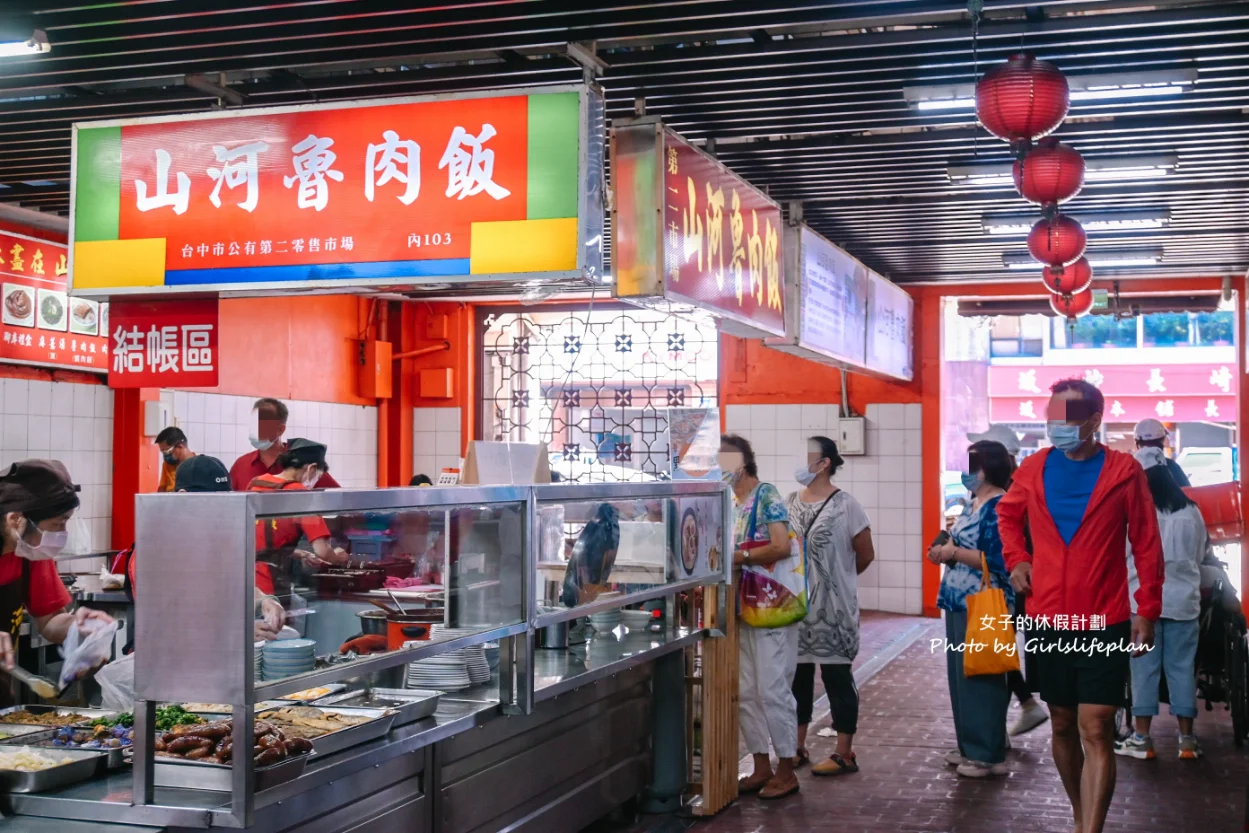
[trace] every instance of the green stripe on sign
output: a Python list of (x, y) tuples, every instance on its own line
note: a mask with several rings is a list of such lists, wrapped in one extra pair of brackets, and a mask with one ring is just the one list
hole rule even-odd
[(120, 188), (121, 172), (121, 127), (100, 127), (96, 128), (80, 128), (77, 133), (76, 159), (74, 168), (75, 186), (75, 203), (73, 221), (74, 240), (78, 242), (112, 240), (119, 239)]
[(579, 143), (580, 133), (579, 93), (562, 93), (534, 94), (528, 96), (528, 184), (527, 219), (571, 218), (577, 216)]

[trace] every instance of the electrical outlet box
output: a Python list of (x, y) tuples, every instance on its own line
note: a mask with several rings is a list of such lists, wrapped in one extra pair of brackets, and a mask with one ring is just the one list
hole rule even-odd
[(173, 423), (171, 406), (164, 401), (158, 399), (143, 401), (144, 436), (149, 437), (156, 437), (165, 427), (170, 427)]
[(839, 418), (837, 428), (837, 443), (839, 453), (843, 456), (860, 456), (866, 454), (866, 431), (864, 417), (851, 417), (849, 418)]

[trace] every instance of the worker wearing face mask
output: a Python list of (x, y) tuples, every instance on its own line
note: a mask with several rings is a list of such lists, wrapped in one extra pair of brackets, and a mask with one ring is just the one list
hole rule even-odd
[(0, 666), (6, 669), (14, 668), (17, 636), (26, 613), (30, 614), (39, 633), (50, 642), (62, 644), (72, 627), (92, 621), (110, 625), (114, 620), (105, 613), (85, 608), (70, 613), (71, 598), (59, 576), (54, 558), (65, 548), (68, 538), (67, 523), (79, 505), (78, 489), (61, 463), (49, 460), (25, 460), (11, 465), (0, 476), (0, 648)]
[[(256, 538), (257, 587), (285, 602), (289, 599), (295, 562), (300, 561), (314, 568), (328, 565), (340, 565), (348, 562), (348, 555), (343, 549), (332, 547), (330, 530), (320, 516), (306, 516), (301, 518), (275, 518), (258, 520)], [(259, 475), (248, 484), (249, 491), (273, 491), (306, 490), (315, 488), (329, 470), (325, 461), (326, 446), (307, 439), (297, 438), (291, 440), (275, 461), (280, 473)], [(310, 542), (312, 553), (296, 548), (301, 538)]]
[[(248, 439), (255, 450), (239, 457), (230, 468), (231, 488), (236, 491), (247, 491), (253, 481), (263, 475), (279, 475), (282, 471), (279, 456), (289, 447), (284, 438), (289, 412), (287, 406), (279, 400), (271, 398), (261, 398), (252, 406), (257, 429)], [(315, 488), (340, 488), (339, 483), (324, 470)]]

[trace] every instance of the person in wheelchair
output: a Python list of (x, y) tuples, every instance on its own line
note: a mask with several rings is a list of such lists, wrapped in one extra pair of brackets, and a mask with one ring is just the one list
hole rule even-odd
[[(1145, 471), (1157, 512), (1163, 547), (1164, 573), (1161, 617), (1157, 623), (1153, 649), (1131, 659), (1132, 712), (1136, 729), (1131, 736), (1116, 743), (1116, 754), (1144, 760), (1157, 758), (1149, 727), (1153, 717), (1159, 714), (1159, 689), (1161, 680), (1165, 675), (1171, 712), (1179, 724), (1179, 758), (1193, 761), (1202, 755), (1192, 727), (1197, 713), (1196, 660), (1200, 631), (1201, 595), (1201, 564), (1206, 554), (1207, 534), (1204, 521), (1197, 506), (1180, 488), (1167, 468), (1161, 448), (1143, 447), (1135, 455)], [(1133, 560), (1128, 558), (1130, 598), (1140, 584)]]

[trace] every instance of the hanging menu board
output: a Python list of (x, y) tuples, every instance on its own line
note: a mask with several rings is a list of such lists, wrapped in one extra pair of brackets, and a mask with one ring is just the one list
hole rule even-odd
[(799, 318), (799, 346), (818, 352), (834, 359), (858, 366), (865, 366), (868, 286), (868, 270), (845, 252), (804, 226), (800, 232), (802, 300)]
[(2, 324), (0, 328), (0, 360), (56, 368), (101, 372), (108, 371), (108, 304), (67, 296), (67, 248), (64, 244), (7, 232), (0, 232), (0, 290), (3, 300)]
[(912, 337), (914, 301), (906, 291), (879, 275), (871, 273), (868, 287), (867, 330), (865, 366), (868, 370), (907, 381), (913, 380), (913, 362)]

